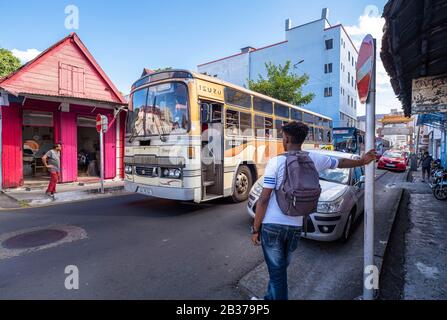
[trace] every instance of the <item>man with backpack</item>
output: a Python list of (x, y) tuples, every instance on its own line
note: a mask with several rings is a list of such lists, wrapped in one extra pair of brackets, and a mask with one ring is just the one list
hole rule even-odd
[[(267, 164), (264, 175), (263, 190), (257, 203), (255, 219), (252, 229), (252, 242), (258, 246), (262, 244), (263, 251), (269, 273), (270, 279), (265, 300), (288, 300), (287, 268), (291, 260), (292, 253), (296, 250), (303, 228), (303, 223), (309, 214), (316, 212), (318, 201), (321, 191), (319, 183), (319, 172), (329, 169), (342, 168), (350, 168), (367, 165), (375, 160), (375, 151), (371, 150), (364, 155), (362, 159), (357, 160), (332, 158), (321, 154), (303, 152), (301, 148), (309, 132), (309, 128), (306, 124), (299, 122), (292, 122), (282, 127), (283, 143), (286, 153), (273, 158)], [(306, 232), (306, 223), (303, 232)]]

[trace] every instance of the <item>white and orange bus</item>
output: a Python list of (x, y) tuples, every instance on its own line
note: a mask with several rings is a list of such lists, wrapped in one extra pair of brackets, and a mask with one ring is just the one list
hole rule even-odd
[(306, 122), (311, 130), (303, 148), (308, 149), (332, 148), (332, 120), (324, 116), (220, 80), (215, 78), (184, 70), (168, 70), (143, 76), (132, 85), (127, 123), (125, 154), (125, 190), (162, 198), (200, 203), (221, 197), (230, 197), (237, 202), (247, 200), (252, 185), (263, 173), (267, 160), (283, 151), (281, 126), (293, 120)]

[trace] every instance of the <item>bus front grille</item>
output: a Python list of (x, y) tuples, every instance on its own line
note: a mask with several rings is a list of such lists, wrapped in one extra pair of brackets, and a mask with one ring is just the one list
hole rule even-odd
[(138, 166), (135, 169), (135, 171), (138, 176), (153, 177), (154, 173), (154, 168), (150, 167), (146, 167)]

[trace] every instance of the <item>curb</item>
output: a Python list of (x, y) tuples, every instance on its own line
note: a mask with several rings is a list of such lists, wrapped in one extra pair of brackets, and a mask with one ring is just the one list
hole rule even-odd
[[(100, 188), (95, 189), (81, 190), (80, 192), (87, 194), (98, 194), (99, 196), (98, 198), (82, 199), (71, 201), (65, 201), (53, 203), (53, 202), (41, 205), (31, 206), (24, 207), (19, 205), (19, 207), (15, 208), (4, 208), (0, 207), (0, 211), (14, 211), (38, 208), (43, 208), (53, 206), (84, 202), (99, 199), (109, 198), (118, 195), (116, 194), (106, 194), (109, 192), (116, 192), (123, 191), (121, 194), (117, 194), (120, 196), (128, 195), (129, 193), (124, 191), (124, 186), (120, 186), (118, 187), (114, 187), (104, 188), (104, 194), (100, 194)], [(1, 192), (16, 202), (19, 203), (16, 199), (9, 195), (7, 195), (3, 192)], [(72, 192), (71, 190), (66, 192)]]

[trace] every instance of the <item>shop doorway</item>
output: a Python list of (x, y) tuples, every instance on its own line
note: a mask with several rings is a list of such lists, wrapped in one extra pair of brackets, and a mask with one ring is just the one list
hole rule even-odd
[(42, 157), (53, 147), (54, 141), (54, 128), (53, 113), (30, 110), (24, 110), (23, 113), (22, 134), (23, 168), (24, 185), (43, 184), (49, 182), (49, 174), (42, 161)]
[(91, 180), (97, 180), (100, 175), (100, 154), (99, 135), (96, 129), (96, 122), (95, 118), (90, 117), (78, 116), (77, 121), (77, 146), (78, 168), (78, 182), (85, 182)]

